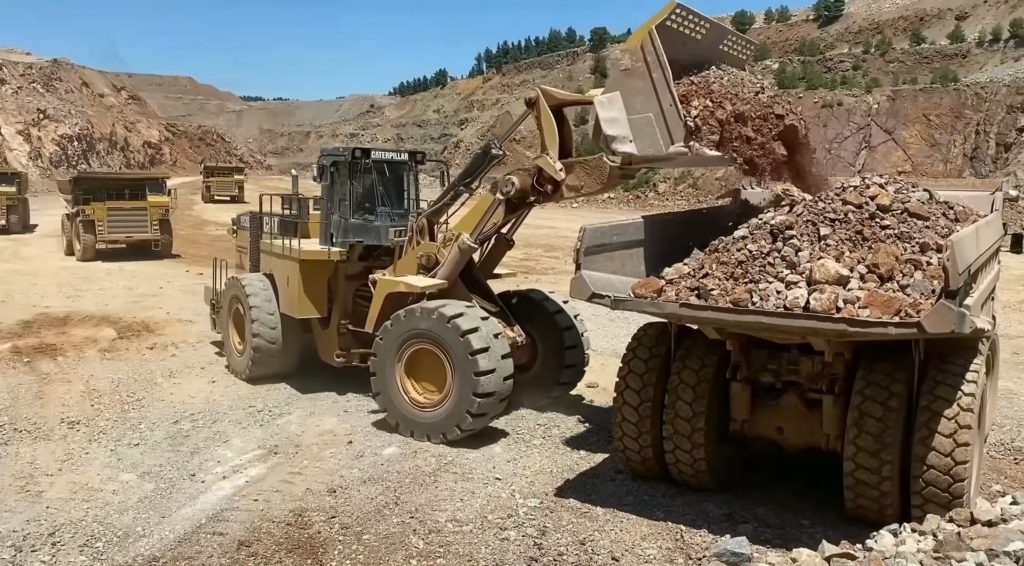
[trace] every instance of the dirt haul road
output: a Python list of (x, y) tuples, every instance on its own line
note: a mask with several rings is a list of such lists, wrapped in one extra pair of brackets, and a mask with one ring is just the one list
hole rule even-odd
[[(201, 300), (211, 255), (233, 249), (224, 232), (229, 217), (247, 205), (200, 205), (196, 179), (178, 179), (180, 209), (174, 216), (177, 258), (161, 261), (142, 256), (107, 254), (95, 263), (79, 264), (60, 254), (59, 199), (49, 194), (32, 199), (36, 233), (0, 237), (3, 276), (0, 297), (0, 564), (162, 564), (689, 564), (705, 556), (709, 544), (725, 534), (745, 534), (756, 546), (773, 548), (816, 547), (821, 538), (861, 540), (871, 530), (843, 519), (834, 461), (784, 457), (757, 463), (747, 485), (723, 494), (693, 493), (669, 484), (632, 480), (610, 455), (610, 397), (618, 358), (639, 319), (581, 305), (595, 348), (589, 373), (571, 401), (551, 412), (522, 411), (505, 416), (483, 432), (451, 447), (418, 443), (385, 431), (361, 370), (335, 371), (311, 362), (288, 381), (250, 385), (231, 378), (217, 354)], [(1016, 463), (1024, 456), (1024, 391), (1018, 379), (1024, 299), (1014, 291), (1024, 282), (1024, 260), (1005, 255), (1002, 306), (1004, 376), (998, 417), (991, 441), (986, 490), (999, 483), (1007, 491), (1024, 489), (1024, 477)], [(621, 218), (617, 211), (555, 208), (538, 210), (524, 229), (508, 266), (524, 274), (508, 285), (548, 287), (565, 293), (571, 272), (571, 250), (580, 224)], [(247, 194), (284, 189), (286, 179), (253, 179)]]

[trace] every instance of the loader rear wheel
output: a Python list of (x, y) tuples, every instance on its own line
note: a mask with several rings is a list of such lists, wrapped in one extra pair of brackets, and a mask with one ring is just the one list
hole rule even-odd
[(302, 329), (300, 321), (280, 313), (276, 295), (271, 281), (264, 274), (248, 274), (228, 279), (222, 295), (221, 311), (223, 318), (221, 326), (222, 347), (229, 371), (236, 377), (244, 381), (253, 381), (285, 376), (295, 370), (300, 361), (301, 353)]
[(528, 338), (528, 344), (514, 354), (515, 375), (513, 391), (509, 401), (509, 408), (540, 408), (555, 399), (569, 394), (583, 379), (589, 360), (589, 341), (586, 328), (579, 313), (565, 300), (551, 293), (536, 289), (524, 289), (501, 292), (498, 297)]
[(90, 262), (96, 260), (97, 241), (95, 225), (92, 221), (79, 221), (73, 221), (72, 237), (73, 249), (76, 260), (80, 262)]
[(699, 332), (689, 332), (681, 341), (674, 358), (667, 386), (663, 430), (663, 442), (667, 469), (672, 478), (694, 489), (718, 489), (728, 482), (737, 470), (738, 451), (728, 440), (728, 387), (727, 374), (729, 355), (724, 342), (711, 339)]
[(913, 360), (908, 356), (895, 355), (871, 357), (868, 352), (860, 362), (854, 380), (847, 417), (843, 455), (843, 477), (845, 505), (848, 515), (867, 522), (885, 524), (899, 522), (903, 517), (905, 497), (905, 443), (914, 367)]
[(917, 520), (930, 513), (943, 515), (959, 507), (972, 508), (979, 493), (987, 425), (995, 391), (988, 379), (990, 375), (998, 375), (998, 338), (994, 336), (966, 344), (937, 347), (927, 355), (919, 394), (911, 456), (910, 477), (910, 501), (912, 518)]
[(66, 216), (62, 216), (61, 223), (62, 246), (64, 256), (70, 257), (75, 255), (74, 244), (72, 240), (72, 229), (70, 219)]
[(462, 438), (485, 428), (505, 409), (512, 390), (514, 369), (510, 347), (498, 322), (474, 304), (455, 300), (436, 300), (413, 305), (396, 313), (381, 328), (373, 345), (369, 364), (373, 397), (385, 414), (385, 420), (402, 434), (417, 440), (444, 443)]
[(160, 248), (158, 252), (159, 257), (165, 258), (169, 258), (173, 256), (173, 244), (174, 240), (173, 235), (173, 229), (170, 220), (166, 219), (161, 219), (159, 222), (160, 236)]
[(622, 458), (630, 472), (637, 476), (649, 478), (665, 478), (668, 474), (665, 461), (662, 431), (665, 397), (671, 363), (672, 327), (666, 322), (652, 322), (643, 325), (635, 332), (625, 350), (618, 372), (613, 403), (613, 442), (616, 453)]

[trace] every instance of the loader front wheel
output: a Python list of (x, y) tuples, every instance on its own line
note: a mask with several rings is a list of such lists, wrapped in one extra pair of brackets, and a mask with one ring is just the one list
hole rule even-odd
[(67, 257), (75, 256), (74, 244), (72, 240), (72, 228), (70, 219), (66, 215), (61, 218), (61, 230), (63, 254)]
[(713, 490), (723, 487), (737, 471), (739, 451), (728, 439), (729, 410), (727, 371), (730, 357), (725, 342), (711, 339), (699, 332), (689, 332), (683, 337), (675, 354), (667, 386), (663, 430), (663, 440), (667, 470), (673, 479), (693, 489)]
[(613, 403), (613, 444), (616, 452), (635, 476), (650, 478), (663, 478), (667, 476), (663, 442), (664, 403), (671, 362), (672, 327), (666, 322), (649, 322), (637, 329), (626, 348), (618, 372)]
[(913, 359), (908, 356), (874, 354), (866, 350), (856, 372), (848, 410), (842, 459), (845, 508), (850, 516), (867, 522), (882, 524), (898, 522), (903, 518), (905, 486), (905, 433), (907, 425), (914, 371)]
[(159, 222), (160, 236), (160, 249), (158, 252), (159, 257), (165, 258), (169, 258), (173, 256), (173, 244), (174, 240), (173, 233), (173, 229), (170, 220), (166, 219), (161, 219)]
[(72, 238), (74, 255), (77, 261), (82, 262), (90, 262), (96, 260), (97, 241), (95, 225), (92, 221), (83, 221), (79, 220), (73, 222)]
[(944, 515), (956, 508), (972, 508), (980, 490), (981, 474), (989, 415), (996, 392), (989, 382), (990, 376), (998, 376), (998, 338), (994, 336), (964, 344), (935, 347), (926, 357), (918, 401), (913, 444), (911, 448), (910, 489), (911, 519), (918, 520), (931, 513)]
[(513, 387), (513, 365), (511, 351), (500, 324), (475, 304), (453, 300), (435, 300), (414, 305), (397, 312), (381, 328), (373, 345), (369, 364), (372, 394), (380, 409), (385, 412), (385, 420), (403, 435), (423, 441), (446, 443), (465, 437), (486, 427), (504, 410)]
[(285, 376), (295, 370), (299, 363), (301, 354), (302, 329), (300, 321), (280, 313), (274, 287), (264, 274), (248, 274), (227, 279), (221, 301), (221, 328), (222, 348), (230, 372), (236, 377), (244, 381), (253, 381)]
[(513, 357), (515, 369), (514, 388), (509, 401), (509, 408), (541, 408), (554, 399), (568, 395), (583, 379), (589, 360), (589, 341), (586, 328), (579, 313), (565, 300), (553, 294), (537, 289), (523, 289), (502, 292), (497, 296), (527, 336), (528, 344), (515, 352)]

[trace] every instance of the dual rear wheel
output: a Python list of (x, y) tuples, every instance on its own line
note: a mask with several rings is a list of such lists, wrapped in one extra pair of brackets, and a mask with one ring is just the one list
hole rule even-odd
[[(860, 359), (850, 396), (842, 458), (845, 507), (851, 516), (872, 523), (892, 523), (908, 517), (919, 520), (929, 513), (943, 515), (958, 507), (972, 507), (978, 494), (985, 439), (992, 419), (998, 372), (998, 335), (979, 340), (929, 344), (915, 396), (913, 358), (895, 352)], [(740, 446), (729, 434), (728, 353), (723, 342), (711, 340), (695, 330), (654, 321), (641, 327), (628, 345), (619, 370), (614, 406), (614, 449), (633, 475), (650, 478), (671, 478), (693, 489), (717, 489), (728, 483), (739, 468)]]

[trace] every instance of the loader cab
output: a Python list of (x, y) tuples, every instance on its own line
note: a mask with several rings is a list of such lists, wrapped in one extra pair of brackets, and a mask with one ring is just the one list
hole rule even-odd
[(322, 208), (321, 216), (324, 221), (321, 225), (320, 245), (346, 248), (354, 244), (377, 246), (394, 246), (404, 241), (410, 217), (419, 209), (420, 190), (418, 178), (419, 168), (426, 163), (426, 153), (419, 151), (347, 147), (332, 147), (322, 149), (314, 176), (321, 185)]

